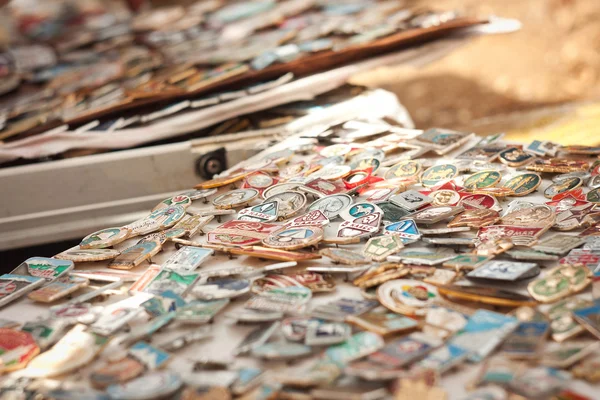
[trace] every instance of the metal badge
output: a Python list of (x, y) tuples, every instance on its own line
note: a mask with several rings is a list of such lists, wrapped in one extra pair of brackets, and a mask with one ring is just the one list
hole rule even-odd
[(537, 159), (532, 163), (526, 166), (527, 171), (528, 170), (539, 172), (560, 173), (566, 173), (582, 171), (584, 172), (589, 169), (589, 162), (578, 160), (571, 160), (559, 158), (552, 158), (543, 160)]
[(456, 345), (470, 352), (468, 359), (472, 362), (479, 362), (486, 358), (518, 325), (518, 321), (516, 318), (485, 310), (478, 310), (471, 315), (465, 327), (456, 335), (451, 339), (450, 344)]
[(276, 201), (279, 203), (277, 214), (278, 215), (278, 219), (282, 220), (287, 219), (295, 215), (302, 210), (305, 205), (307, 200), (305, 195), (299, 192), (291, 191), (287, 191), (285, 192), (279, 193), (271, 196), (265, 199), (265, 203)]
[(493, 224), (500, 219), (499, 213), (491, 209), (483, 208), (481, 209), (469, 209), (457, 216), (446, 225), (450, 228), (461, 227), (477, 228), (476, 229)]
[(555, 222), (556, 216), (553, 210), (548, 205), (534, 205), (527, 208), (517, 210), (504, 215), (500, 221), (501, 224), (508, 225), (526, 227), (549, 227)]
[(508, 165), (512, 167), (518, 167), (526, 164), (530, 162), (534, 159), (534, 156), (530, 154), (519, 148), (514, 147), (505, 150), (499, 153), (499, 158), (501, 162)]
[(88, 285), (89, 281), (88, 279), (74, 276), (68, 276), (66, 277), (60, 278), (49, 284), (28, 294), (28, 298), (35, 301), (47, 303), (55, 301), (68, 295)]
[(348, 316), (347, 321), (364, 329), (378, 334), (383, 336), (413, 330), (418, 327), (418, 322), (414, 319), (391, 312), (384, 307), (379, 307), (358, 315)]
[[(590, 383), (598, 383), (600, 380), (600, 356), (596, 354), (584, 358), (584, 360), (573, 367), (571, 371), (574, 377), (585, 380)], [(577, 398), (575, 393), (571, 400), (576, 400)], [(569, 400), (568, 396), (565, 400)]]
[(319, 197), (329, 196), (337, 194), (343, 194), (348, 192), (348, 190), (342, 181), (336, 180), (331, 181), (319, 178), (308, 180), (304, 185), (299, 187), (298, 190), (299, 190), (315, 195)]
[(192, 296), (200, 300), (212, 300), (228, 298), (234, 298), (242, 295), (250, 291), (251, 282), (246, 279), (221, 278), (219, 279), (215, 279), (201, 285), (196, 285), (192, 290)]
[(525, 263), (506, 261), (498, 261), (490, 261), (482, 266), (470, 272), (466, 276), (470, 279), (485, 279), (507, 281), (514, 281), (533, 277), (539, 274), (540, 270), (536, 263)]
[(544, 197), (551, 199), (557, 195), (579, 187), (583, 184), (583, 180), (578, 177), (569, 177), (550, 185), (544, 190)]
[(421, 265), (433, 265), (440, 264), (455, 257), (454, 251), (448, 248), (424, 248), (426, 247), (418, 248), (414, 248), (406, 248), (396, 255), (387, 258), (391, 261), (402, 260), (403, 262)]
[(192, 190), (182, 193), (178, 194), (180, 195), (189, 197), (192, 200), (204, 199), (213, 195), (219, 190), (215, 188), (212, 189), (202, 189)]
[(564, 254), (570, 250), (574, 248), (579, 246), (584, 243), (584, 239), (576, 236), (565, 234), (557, 233), (552, 236), (542, 240), (537, 243), (532, 249), (540, 251), (547, 253), (554, 254)]
[(351, 197), (345, 194), (335, 194), (328, 196), (324, 197), (312, 203), (308, 208), (309, 211), (319, 210), (328, 218), (332, 220), (338, 217), (341, 211), (347, 209), (351, 205), (353, 201)]
[(362, 217), (357, 218), (351, 221), (345, 221), (340, 224), (337, 233), (337, 237), (341, 238), (360, 237), (369, 236), (379, 231), (380, 227), (382, 214), (379, 211)]
[(177, 195), (170, 198), (166, 199), (161, 202), (155, 207), (151, 211), (155, 211), (160, 209), (169, 207), (175, 205), (179, 205), (185, 208), (189, 207), (190, 206), (192, 201), (188, 196), (182, 195)]
[(465, 179), (464, 184), (465, 189), (470, 190), (492, 187), (499, 183), (501, 179), (501, 175), (498, 171), (490, 170), (485, 171), (477, 172)]
[(326, 322), (322, 323), (313, 321), (308, 324), (305, 336), (305, 344), (308, 346), (317, 346), (337, 344), (346, 341), (351, 335), (351, 328), (347, 324), (338, 322)]
[(161, 246), (159, 242), (155, 241), (148, 241), (146, 242), (141, 242), (123, 250), (119, 256), (111, 261), (108, 266), (110, 268), (129, 270), (149, 259), (161, 250)]
[(403, 208), (410, 211), (413, 211), (419, 208), (432, 202), (433, 199), (414, 190), (408, 190), (408, 191), (395, 195), (390, 198), (390, 202)]
[(491, 259), (491, 257), (482, 255), (468, 254), (461, 254), (453, 258), (444, 262), (443, 267), (454, 268), (458, 271), (465, 269), (475, 269), (481, 266), (485, 263)]
[(353, 148), (349, 145), (345, 144), (335, 144), (337, 145), (333, 145), (323, 148), (319, 153), (321, 156), (327, 158), (327, 157), (340, 156), (346, 156), (352, 149)]
[(254, 296), (245, 303), (245, 308), (256, 310), (269, 311), (280, 311), (280, 312), (296, 314), (304, 312), (306, 305), (312, 296), (312, 292), (309, 288), (293, 286), (291, 287), (277, 288), (262, 292), (258, 295)]
[(376, 203), (386, 202), (389, 198), (391, 196), (395, 194), (399, 191), (399, 188), (393, 187), (385, 188), (373, 189), (361, 194), (367, 197), (366, 202), (371, 203), (378, 204)]
[(312, 323), (321, 323), (322, 321), (318, 319), (314, 318), (306, 317), (293, 317), (291, 318), (287, 318), (282, 321), (281, 330), (282, 334), (287, 340), (296, 342), (305, 340), (308, 326)]
[(414, 220), (410, 219), (405, 220), (401, 221), (384, 226), (384, 235), (398, 235), (401, 239), (404, 244), (411, 243), (420, 239), (421, 236)]
[(172, 372), (166, 371), (154, 371), (128, 382), (116, 385), (109, 386), (106, 391), (111, 397), (118, 398), (129, 398), (133, 397), (140, 400), (152, 399), (159, 397), (166, 397), (176, 392), (181, 387), (182, 382), (178, 375)]
[(279, 206), (279, 202), (275, 200), (267, 202), (241, 210), (238, 214), (238, 220), (258, 222), (270, 222), (278, 220)]
[(192, 271), (196, 269), (207, 259), (214, 254), (215, 250), (190, 246), (185, 246), (180, 249), (162, 264), (164, 268), (166, 268), (178, 271)]
[(230, 311), (224, 315), (227, 317), (233, 319), (239, 322), (248, 323), (257, 323), (277, 321), (281, 319), (284, 315), (282, 312), (278, 311), (252, 310), (253, 309), (240, 309), (235, 311)]
[(410, 211), (396, 205), (389, 201), (381, 202), (376, 205), (382, 210), (383, 214), (383, 220), (390, 222), (397, 222), (411, 213)]
[(369, 263), (370, 261), (368, 258), (359, 253), (354, 252), (349, 250), (336, 248), (328, 248), (320, 250), (320, 254), (332, 259), (334, 263), (339, 263), (347, 265), (360, 265)]
[(583, 332), (584, 328), (572, 318), (572, 311), (581, 308), (585, 308), (594, 304), (591, 301), (575, 297), (571, 297), (557, 302), (550, 307), (547, 312), (547, 316), (551, 321), (551, 338), (559, 343), (573, 337)]
[(252, 354), (253, 356), (269, 360), (281, 360), (294, 359), (312, 354), (313, 350), (309, 346), (297, 343), (279, 342), (270, 342), (257, 347), (252, 350)]
[(188, 324), (202, 324), (209, 323), (217, 313), (218, 313), (229, 304), (229, 299), (219, 299), (221, 300), (205, 301), (191, 301), (186, 305), (177, 309), (175, 316), (175, 320), (181, 323)]
[(598, 204), (600, 204), (600, 187), (596, 187), (588, 192), (586, 195), (586, 200), (591, 203)]
[(381, 348), (385, 345), (383, 338), (375, 333), (369, 332), (360, 332), (351, 336), (346, 342), (329, 347), (325, 352), (325, 357), (329, 360), (339, 365), (345, 365), (354, 360), (358, 359), (374, 352)]
[(313, 210), (301, 216), (297, 217), (290, 221), (284, 225), (289, 228), (304, 226), (311, 226), (324, 227), (329, 224), (329, 220), (325, 214), (321, 211), (317, 209), (318, 210)]
[(557, 255), (547, 254), (539, 251), (531, 250), (510, 250), (505, 253), (514, 259), (521, 260), (544, 261), (553, 261), (558, 260), (559, 257)]
[(217, 188), (231, 184), (243, 179), (248, 175), (254, 171), (245, 171), (235, 175), (215, 178), (201, 183), (195, 186), (195, 189), (210, 189)]
[(78, 246), (82, 249), (103, 248), (111, 247), (122, 242), (128, 238), (130, 233), (129, 229), (124, 227), (122, 228), (107, 228), (93, 233), (85, 237)]
[(422, 170), (422, 165), (418, 162), (410, 160), (406, 160), (398, 163), (389, 168), (385, 173), (384, 178), (388, 180), (393, 179), (400, 179), (405, 180), (409, 179), (416, 178)]
[(433, 199), (431, 204), (435, 206), (453, 206), (457, 205), (464, 193), (455, 190), (443, 189), (440, 189), (432, 191), (421, 191), (421, 193), (426, 194)]
[(314, 245), (318, 243), (323, 237), (323, 231), (320, 227), (304, 226), (292, 228), (286, 228), (272, 233), (264, 239), (262, 241), (263, 244), (268, 247), (286, 250), (294, 250)]
[(503, 186), (511, 190), (513, 196), (524, 196), (531, 193), (537, 189), (541, 183), (542, 179), (538, 174), (532, 173), (527, 173), (519, 175), (510, 178)]
[(351, 162), (350, 166), (353, 171), (372, 169), (371, 170), (373, 174), (379, 169), (380, 165), (380, 160), (372, 157), (358, 159)]
[(381, 209), (376, 205), (372, 203), (365, 202), (361, 202), (349, 206), (345, 209), (340, 212), (339, 216), (346, 221), (352, 221), (359, 218), (375, 213), (382, 213)]
[(0, 275), (0, 306), (8, 304), (45, 283), (44, 279), (36, 277), (11, 274)]
[(247, 189), (238, 189), (228, 192), (213, 199), (212, 204), (218, 209), (228, 209), (240, 207), (247, 204), (253, 200), (258, 197), (259, 193), (256, 189), (249, 188)]
[(600, 219), (600, 210), (597, 210), (594, 203), (588, 203), (583, 205), (570, 208), (560, 212), (556, 216), (556, 221), (552, 227), (558, 230), (567, 231), (596, 224)]
[(297, 183), (279, 183), (269, 188), (265, 189), (262, 193), (262, 197), (266, 199), (267, 198), (283, 192), (292, 191), (296, 190), (303, 185), (301, 183)]
[(411, 213), (411, 217), (418, 225), (419, 223), (426, 224), (433, 224), (439, 222), (459, 213), (464, 211), (463, 207), (441, 206), (435, 207), (430, 207), (412, 214)]
[(369, 239), (363, 250), (364, 255), (374, 261), (384, 261), (388, 256), (397, 252), (403, 248), (403, 243), (399, 236), (395, 235), (388, 235), (386, 236), (380, 236)]
[(33, 337), (30, 333), (7, 328), (0, 328), (0, 372), (5, 373), (21, 369), (25, 367), (35, 356), (39, 354), (40, 350)]
[(281, 225), (246, 221), (229, 221), (212, 230), (208, 235), (207, 243), (220, 244), (228, 246), (248, 246), (259, 243), (271, 233), (281, 229)]
[(66, 276), (74, 267), (74, 263), (69, 260), (61, 260), (52, 258), (40, 257), (32, 257), (19, 264), (10, 274), (35, 277), (44, 279), (46, 282), (50, 282), (56, 279)]
[(475, 208), (485, 208), (492, 209), (498, 211), (502, 210), (498, 203), (495, 197), (487, 194), (473, 194), (471, 195), (467, 195), (461, 198), (458, 204), (467, 210)]
[[(190, 238), (202, 231), (203, 227), (213, 220), (214, 216), (212, 215), (205, 216), (197, 215), (193, 215), (183, 219), (178, 222), (171, 230), (176, 230), (180, 229), (184, 231)], [(168, 237), (168, 231), (165, 231), (165, 233)]]
[(412, 315), (420, 313), (421, 309), (428, 307), (434, 303), (439, 296), (435, 286), (415, 280), (399, 279), (386, 282), (380, 286), (377, 291), (377, 297), (381, 304), (392, 311), (406, 315)]
[(439, 164), (431, 167), (424, 171), (421, 177), (421, 182), (423, 186), (428, 187), (432, 187), (437, 185), (445, 181), (455, 178), (458, 174), (458, 169), (455, 165), (451, 164)]
[(226, 250), (228, 252), (237, 255), (244, 255), (261, 259), (289, 262), (294, 261), (298, 262), (302, 261), (313, 260), (321, 258), (320, 254), (305, 252), (287, 251), (289, 250), (271, 248), (259, 246), (254, 246), (250, 247), (243, 247), (239, 248), (235, 247)]
[(600, 305), (596, 304), (589, 307), (576, 309), (572, 313), (574, 319), (578, 322), (587, 330), (593, 335), (597, 338), (600, 338), (600, 324), (599, 320), (600, 316)]
[(144, 290), (145, 293), (160, 295), (165, 291), (170, 290), (180, 296), (183, 296), (190, 290), (200, 277), (200, 273), (193, 273), (186, 270), (174, 270), (164, 267), (159, 273), (147, 286)]
[(350, 166), (344, 165), (330, 165), (326, 165), (317, 171), (310, 174), (306, 178), (309, 182), (318, 178), (325, 180), (332, 181), (343, 178), (349, 174), (352, 170)]
[(126, 357), (118, 361), (109, 363), (91, 372), (89, 379), (92, 385), (97, 388), (103, 389), (111, 385), (114, 385), (129, 381), (141, 375), (145, 371), (145, 367), (143, 363), (136, 359), (131, 357)]
[(528, 290), (532, 297), (541, 302), (545, 303), (552, 302), (582, 290), (591, 283), (590, 272), (588, 268), (584, 266), (563, 265), (555, 268), (547, 272), (545, 276), (528, 284)]
[(242, 184), (241, 188), (252, 188), (257, 190), (261, 194), (268, 188), (273, 186), (279, 181), (275, 179), (265, 172), (258, 171), (246, 176)]
[(420, 229), (420, 233), (425, 236), (432, 236), (452, 234), (452, 233), (467, 232), (471, 230), (467, 227), (449, 227), (447, 228), (438, 228), (430, 229), (422, 228)]
[(310, 315), (316, 318), (341, 322), (351, 315), (360, 315), (374, 308), (378, 305), (377, 301), (364, 300), (349, 298), (342, 298), (331, 302), (317, 306), (311, 311)]

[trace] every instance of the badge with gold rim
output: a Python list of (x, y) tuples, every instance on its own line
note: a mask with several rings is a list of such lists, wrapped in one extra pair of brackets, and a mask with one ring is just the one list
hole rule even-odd
[(439, 164), (431, 167), (424, 171), (421, 177), (421, 182), (423, 186), (428, 187), (432, 187), (441, 183), (441, 182), (455, 178), (458, 174), (458, 169), (455, 165), (451, 164)]
[(495, 186), (501, 179), (501, 175), (498, 171), (488, 170), (486, 171), (476, 172), (470, 176), (464, 181), (464, 185), (465, 189), (470, 190), (491, 187)]

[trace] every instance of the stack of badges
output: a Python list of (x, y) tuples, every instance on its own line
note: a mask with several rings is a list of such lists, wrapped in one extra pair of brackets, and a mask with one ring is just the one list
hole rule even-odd
[[(470, 373), (480, 368), (478, 383), (493, 383), (497, 389), (531, 398), (560, 398), (564, 385), (563, 368), (588, 381), (596, 381), (599, 349), (600, 207), (597, 194), (600, 163), (579, 155), (594, 148), (562, 147), (542, 142), (524, 146), (503, 141), (500, 134), (480, 139), (471, 134), (439, 129), (424, 131), (403, 128), (393, 117), (339, 117), (331, 124), (321, 120), (313, 136), (304, 130), (189, 191), (165, 198), (145, 216), (122, 227), (109, 227), (85, 236), (78, 245), (49, 258), (33, 257), (0, 278), (0, 305), (7, 314), (0, 328), (0, 372), (17, 371), (32, 382), (8, 380), (0, 389), (38, 390), (41, 378), (60, 376), (106, 392), (114, 398), (271, 398), (426, 398), (426, 392), (447, 389), (458, 383), (452, 369), (459, 366)], [(268, 23), (240, 4), (208, 22), (210, 26), (243, 16), (250, 25)], [(312, 36), (311, 20), (276, 21), (307, 40)], [(319, 27), (349, 33), (366, 28), (353, 18), (343, 18), (353, 23)], [(356, 4), (328, 2), (328, 14), (347, 15)], [(279, 2), (258, 2), (251, 7), (274, 7)], [(594, 389), (579, 381), (575, 387), (594, 394)], [(305, 360), (300, 366), (269, 362)], [(296, 113), (306, 113), (304, 104), (291, 106)], [(209, 45), (215, 38), (196, 32)], [(249, 357), (256, 368), (242, 368)], [(290, 43), (288, 36), (268, 39)]]

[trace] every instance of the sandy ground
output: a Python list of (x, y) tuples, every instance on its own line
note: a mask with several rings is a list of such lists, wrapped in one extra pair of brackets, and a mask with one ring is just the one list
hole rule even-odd
[(418, 0), (411, 3), (442, 9), (457, 9), (471, 15), (487, 16), (494, 15), (519, 19), (523, 24), (522, 30), (512, 34), (478, 38), (444, 59), (418, 70), (400, 67), (382, 69), (357, 77), (358, 83), (381, 87), (394, 91), (408, 108), (418, 127), (442, 126), (447, 127), (469, 126), (472, 121), (487, 116), (525, 110), (572, 101), (597, 98), (600, 92), (600, 1), (594, 0)]

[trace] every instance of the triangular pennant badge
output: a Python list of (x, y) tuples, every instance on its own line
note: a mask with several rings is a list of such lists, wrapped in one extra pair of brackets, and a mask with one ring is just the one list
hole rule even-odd
[(382, 214), (379, 212), (375, 212), (355, 219), (352, 221), (345, 221), (340, 224), (337, 234), (337, 237), (359, 237), (368, 236), (379, 231), (380, 223), (381, 225)]
[(421, 235), (414, 220), (410, 219), (404, 220), (387, 225), (384, 229), (384, 235), (398, 235), (401, 239), (404, 244), (413, 242), (419, 239)]
[(278, 218), (279, 202), (277, 201), (272, 201), (264, 203), (244, 209), (239, 212), (238, 220), (250, 221), (257, 222), (267, 222), (274, 221)]

